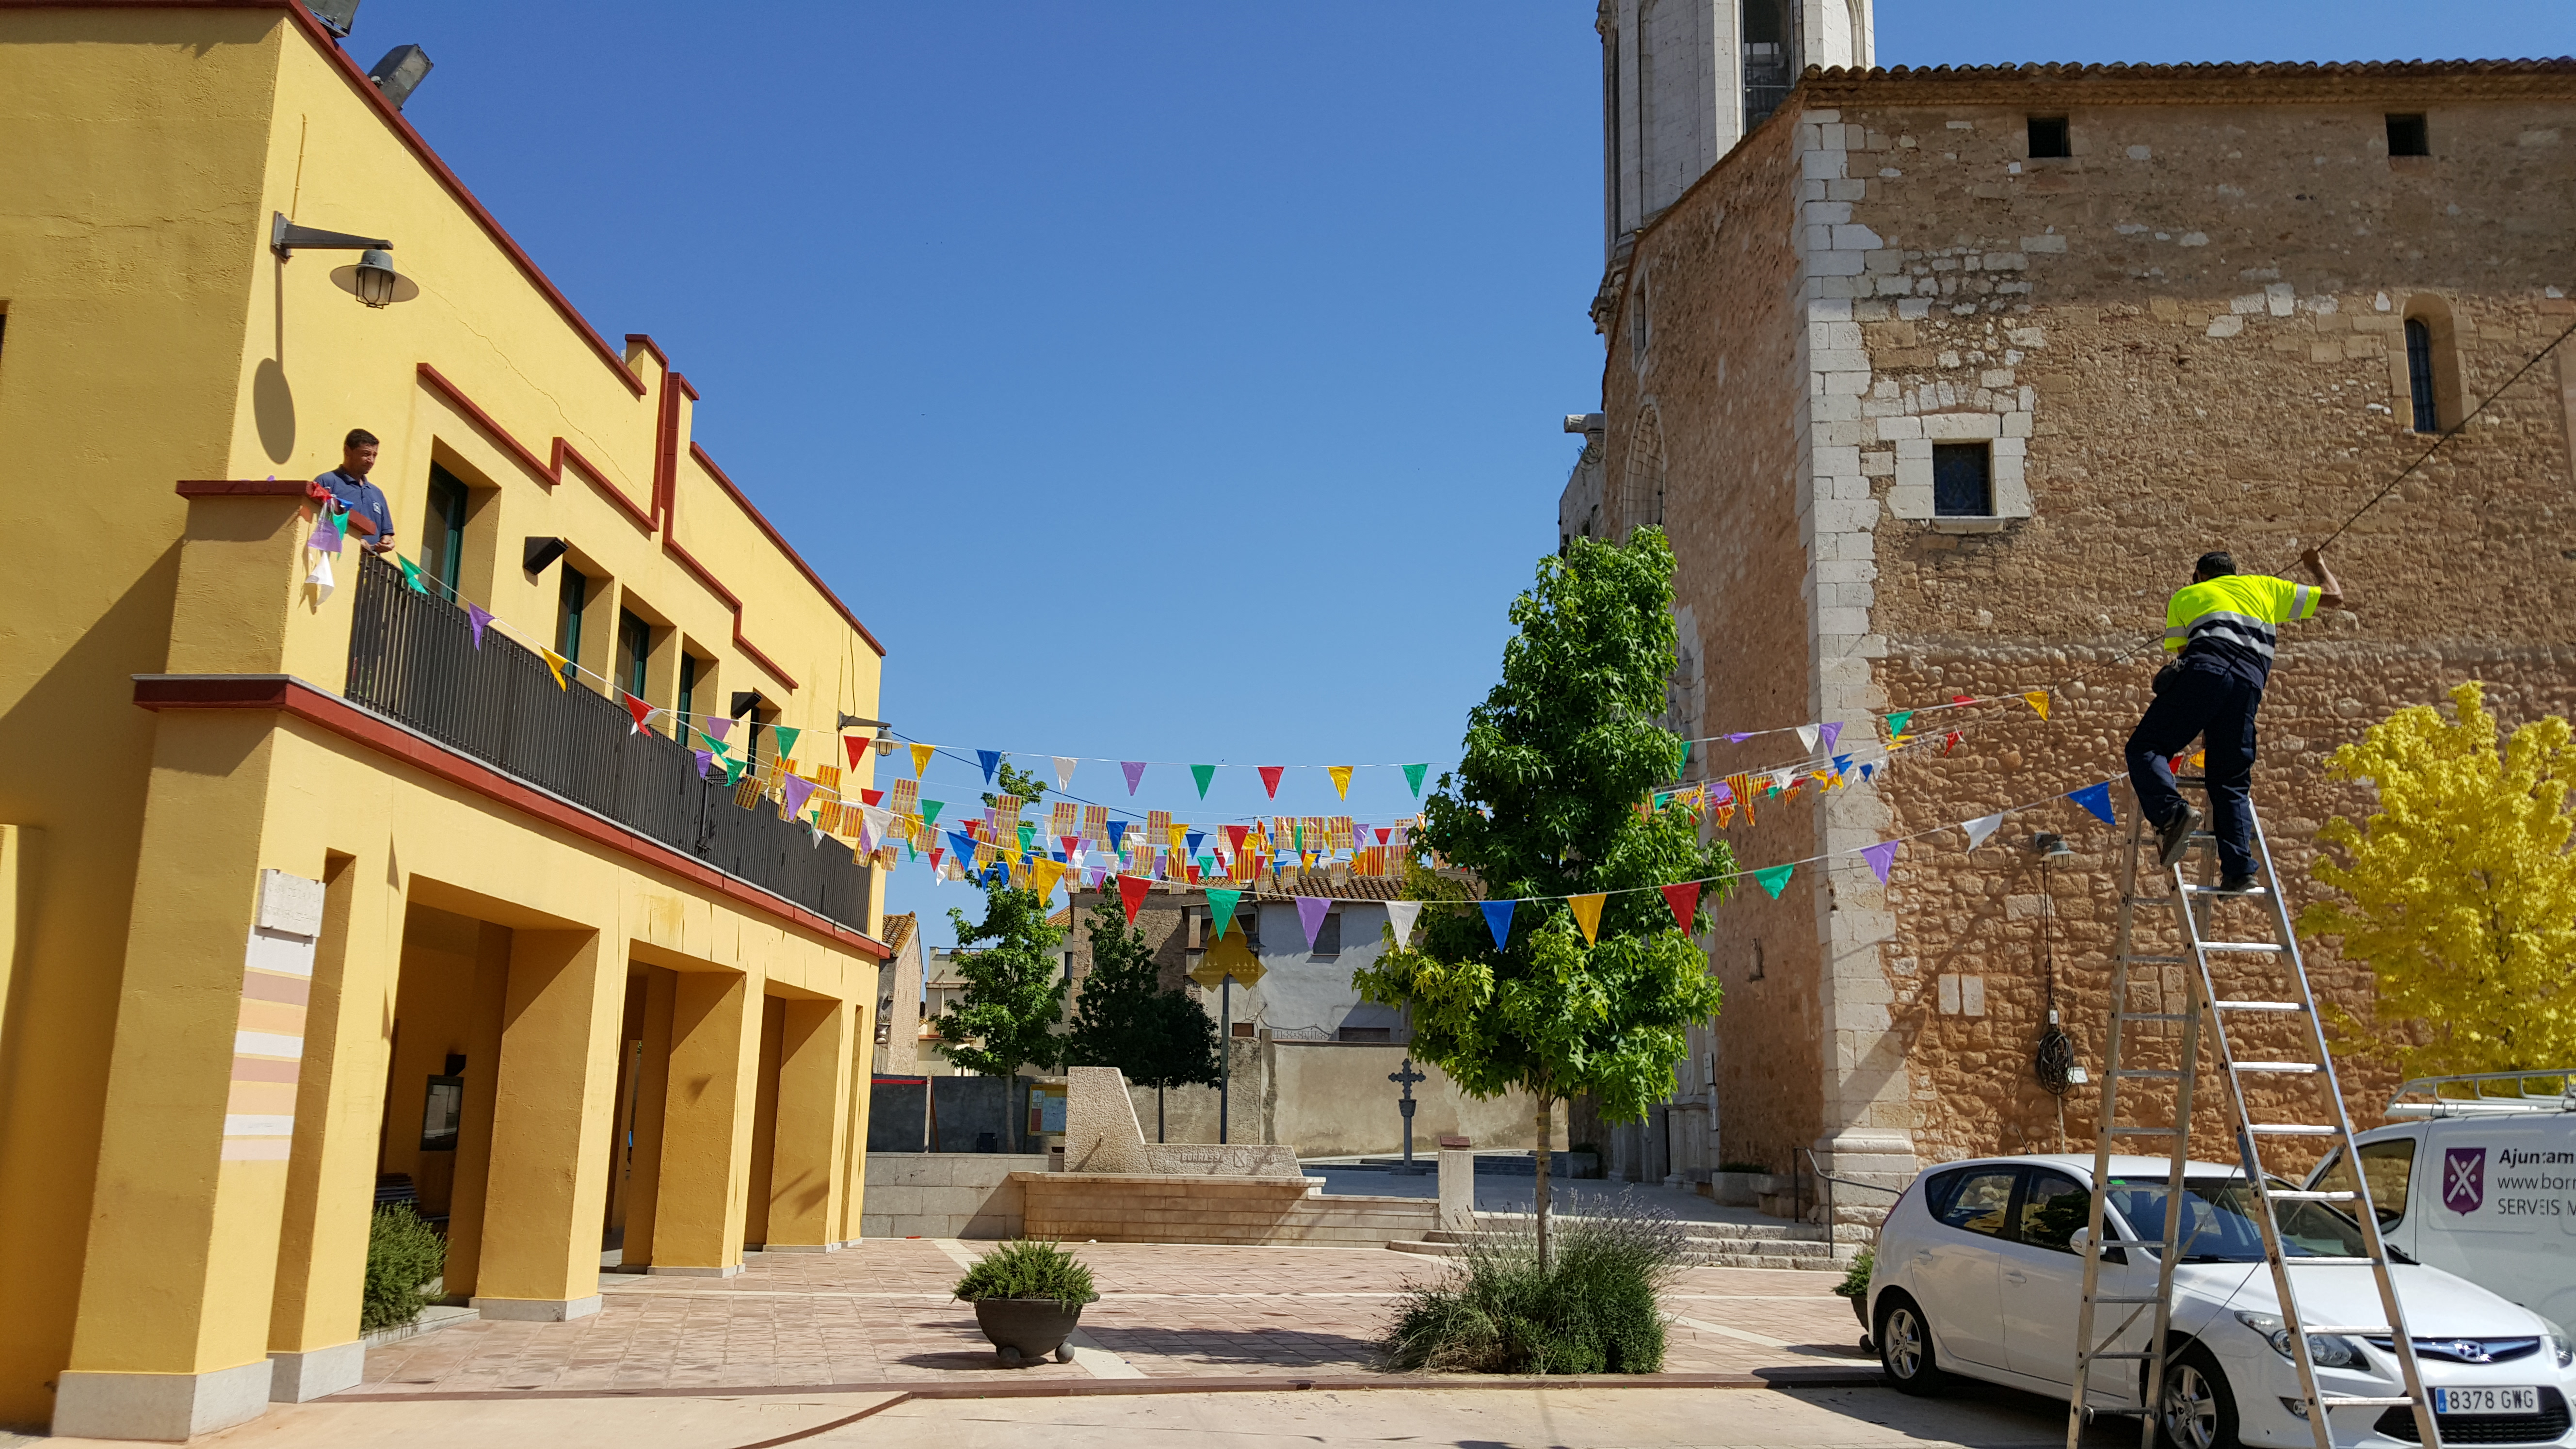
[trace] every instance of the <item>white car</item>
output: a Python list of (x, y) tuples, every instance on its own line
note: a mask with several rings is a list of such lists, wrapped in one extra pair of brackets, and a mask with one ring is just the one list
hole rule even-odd
[[(1869, 1291), (1870, 1320), (1883, 1366), (1896, 1388), (1928, 1394), (1954, 1374), (2065, 1399), (2074, 1381), (2083, 1262), (2076, 1249), (2090, 1208), (2091, 1155), (2038, 1155), (1951, 1163), (1922, 1172), (1894, 1205), (1880, 1233)], [(2236, 1443), (2300, 1447), (2314, 1445), (2242, 1171), (2226, 1164), (2192, 1163), (2185, 1173), (2185, 1246), (2175, 1270), (2170, 1363), (2157, 1416), (2174, 1449), (2230, 1449)], [(2572, 1445), (2570, 1403), (2576, 1396), (2576, 1345), (2534, 1313), (2447, 1272), (2402, 1261), (2391, 1271), (2446, 1445)], [(2171, 1168), (2167, 1158), (2114, 1157), (2101, 1294), (2145, 1297), (2154, 1294)], [(2389, 1340), (2310, 1335), (2321, 1394), (2383, 1397), (2399, 1392)], [(2304, 1321), (2329, 1325), (2385, 1322), (2367, 1266), (2292, 1267)], [(2357, 1224), (2323, 1204), (2283, 1205), (2283, 1245), (2294, 1256), (2357, 1256), (2362, 1248)], [(2410, 1409), (2353, 1405), (2328, 1411), (2336, 1446), (2403, 1446), (2419, 1442)], [(2142, 1402), (2144, 1364), (2131, 1359), (2096, 1361), (2086, 1393), (2088, 1406), (2136, 1413)], [(2143, 1351), (2153, 1310), (2098, 1306), (2096, 1334), (2118, 1349)]]

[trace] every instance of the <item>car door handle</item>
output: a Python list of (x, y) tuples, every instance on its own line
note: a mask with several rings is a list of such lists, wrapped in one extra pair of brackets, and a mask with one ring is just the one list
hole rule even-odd
[(1935, 1259), (1935, 1253), (1930, 1248), (1919, 1248), (1915, 1251), (1914, 1258), (1917, 1263), (1924, 1264), (1931, 1264)]
[(2017, 1268), (2006, 1268), (2004, 1275), (2005, 1281), (2016, 1285), (2025, 1283), (2027, 1280), (2025, 1274)]

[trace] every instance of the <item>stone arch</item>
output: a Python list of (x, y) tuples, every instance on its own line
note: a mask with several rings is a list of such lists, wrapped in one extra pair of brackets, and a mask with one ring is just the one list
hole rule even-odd
[[(2402, 325), (2396, 348), (2392, 348), (2392, 380), (2398, 400), (2397, 417), (2418, 432), (2440, 432), (2457, 425), (2465, 411), (2465, 390), (2458, 352), (2455, 321), (2450, 302), (2440, 294), (2420, 293), (2407, 297), (2401, 310)], [(2428, 376), (2431, 409), (2428, 417), (2419, 409), (2416, 387), (2419, 366)]]
[(1664, 522), (1667, 461), (1659, 410), (1654, 398), (1643, 400), (1626, 448), (1620, 491), (1620, 517), (1619, 536), (1622, 540), (1638, 526)]

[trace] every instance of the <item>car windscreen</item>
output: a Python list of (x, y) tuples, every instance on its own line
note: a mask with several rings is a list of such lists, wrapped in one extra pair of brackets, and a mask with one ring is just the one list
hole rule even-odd
[[(2262, 1240), (2254, 1215), (2258, 1210), (2251, 1188), (2243, 1179), (2186, 1178), (2179, 1262), (2258, 1262), (2263, 1259)], [(2314, 1202), (2278, 1203), (2283, 1252), (2290, 1257), (2359, 1257), (2365, 1251), (2360, 1232), (2354, 1222)], [(2162, 1242), (2171, 1179), (2112, 1178), (2107, 1203), (2136, 1236), (2152, 1244)]]

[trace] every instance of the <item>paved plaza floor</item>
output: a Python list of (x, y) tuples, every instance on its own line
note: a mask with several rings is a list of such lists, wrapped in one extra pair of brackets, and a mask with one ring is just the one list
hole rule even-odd
[[(1445, 1261), (1376, 1249), (1076, 1244), (1104, 1296), (1085, 1311), (1075, 1362), (1004, 1370), (951, 1286), (982, 1244), (926, 1239), (871, 1239), (840, 1253), (753, 1255), (742, 1275), (725, 1280), (604, 1274), (602, 1313), (565, 1324), (471, 1320), (370, 1351), (362, 1384), (341, 1397), (632, 1393), (761, 1388), (1028, 1382), (1033, 1379), (1323, 1377), (1377, 1373), (1376, 1341), (1406, 1283), (1447, 1272)], [(1772, 1370), (1875, 1370), (1857, 1348), (1858, 1324), (1827, 1273), (1734, 1269), (1688, 1269), (1670, 1294), (1670, 1373), (1743, 1375)]]

